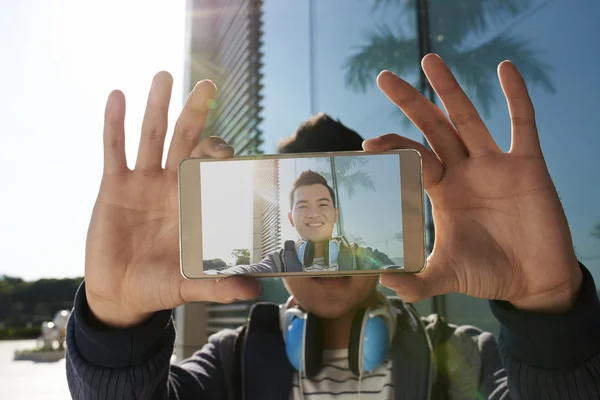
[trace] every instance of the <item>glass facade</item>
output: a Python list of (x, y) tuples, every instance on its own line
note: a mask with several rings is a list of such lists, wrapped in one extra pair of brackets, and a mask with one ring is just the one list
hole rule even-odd
[(219, 88), (217, 96), (211, 106), (211, 112), (203, 130), (203, 136), (219, 135), (235, 147), (237, 154), (260, 153), (261, 137), (260, 123), (262, 79), (261, 66), (262, 0), (187, 0), (187, 37), (188, 57), (186, 64), (188, 93), (199, 80), (209, 78), (213, 80)]
[[(290, 135), (303, 120), (320, 111), (327, 113), (368, 138), (392, 131), (422, 142), (422, 136), (385, 97), (374, 84), (379, 70), (390, 69), (420, 89), (420, 51), (428, 49), (441, 55), (449, 65), (482, 115), (492, 135), (504, 151), (510, 147), (510, 123), (507, 108), (496, 76), (496, 67), (504, 58), (513, 61), (525, 77), (536, 108), (538, 127), (546, 160), (569, 219), (576, 251), (580, 259), (591, 271), (596, 280), (600, 282), (600, 187), (598, 150), (600, 146), (598, 102), (595, 95), (600, 92), (600, 56), (594, 51), (600, 32), (600, 3), (590, 0), (575, 3), (567, 0), (469, 0), (465, 1), (367, 0), (292, 1), (266, 0), (263, 5), (263, 73), (262, 150), (266, 153), (274, 153), (281, 139)], [(497, 333), (497, 326), (486, 301), (451, 293), (434, 302), (427, 301), (417, 305), (421, 312), (441, 311), (454, 323), (472, 324)], [(286, 293), (270, 281), (263, 293), (264, 299), (279, 300)], [(427, 18), (418, 23), (419, 10), (424, 11)]]

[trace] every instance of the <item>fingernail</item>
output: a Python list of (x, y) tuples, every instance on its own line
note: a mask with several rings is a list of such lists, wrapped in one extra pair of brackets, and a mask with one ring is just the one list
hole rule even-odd
[(217, 151), (223, 150), (225, 149), (232, 148), (232, 146), (225, 142), (217, 142), (219, 143), (215, 144), (214, 149)]
[(229, 298), (225, 300), (225, 303), (232, 303), (236, 301), (244, 301), (251, 300), (250, 298), (238, 297), (232, 297), (234, 298)]

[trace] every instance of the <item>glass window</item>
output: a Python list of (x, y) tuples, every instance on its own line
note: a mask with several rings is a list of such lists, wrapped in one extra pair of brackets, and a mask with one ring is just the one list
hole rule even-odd
[[(600, 30), (596, 23), (600, 18), (600, 4), (592, 0), (585, 0), (575, 5), (567, 0), (530, 0), (526, 1), (476, 0), (460, 1), (428, 0), (430, 48), (446, 60), (480, 112), (499, 146), (507, 151), (510, 144), (510, 123), (506, 104), (497, 79), (496, 67), (504, 58), (513, 61), (525, 77), (536, 108), (538, 126), (547, 163), (569, 219), (575, 248), (580, 260), (590, 269), (596, 280), (600, 279), (600, 189), (598, 181), (600, 138), (596, 131), (600, 123), (596, 95), (600, 90), (600, 58), (594, 51)], [(415, 1), (385, 0), (276, 1), (266, 0), (264, 4), (264, 94), (263, 151), (273, 153), (281, 139), (290, 135), (302, 121), (318, 111), (326, 112), (366, 138), (389, 132), (398, 133), (422, 142), (422, 136), (385, 97), (374, 84), (379, 70), (390, 69), (417, 86), (420, 67), (417, 38)], [(498, 324), (490, 313), (487, 301), (452, 294), (444, 296), (441, 309), (452, 323), (471, 324), (496, 333)], [(422, 313), (432, 312), (431, 300), (418, 305)]]
[[(536, 110), (537, 122), (543, 149), (551, 175), (558, 190), (570, 224), (575, 248), (581, 262), (590, 269), (597, 282), (600, 278), (600, 213), (597, 205), (600, 200), (600, 188), (598, 174), (600, 163), (596, 153), (600, 146), (600, 138), (595, 132), (600, 121), (600, 115), (594, 110), (599, 101), (594, 97), (600, 88), (600, 78), (597, 73), (600, 66), (600, 59), (596, 53), (588, 50), (595, 48), (600, 31), (596, 22), (600, 16), (600, 4), (591, 0), (580, 2), (576, 6), (570, 1), (535, 1), (515, 2), (491, 1), (479, 12), (486, 22), (458, 24), (452, 21), (467, 20), (471, 13), (476, 13), (478, 1), (450, 2), (461, 7), (448, 7), (449, 2), (431, 0), (430, 5), (432, 37), (432, 49), (446, 59), (453, 60), (451, 66), (483, 117), (491, 133), (503, 150), (510, 148), (510, 124), (506, 104), (498, 83), (495, 66), (504, 59), (510, 59), (520, 70), (527, 82)], [(489, 311), (487, 302), (460, 295), (450, 295), (445, 299), (449, 320), (472, 324), (494, 331), (497, 324)], [(540, 265), (540, 275), (545, 267)], [(508, 4), (517, 5), (513, 9)]]

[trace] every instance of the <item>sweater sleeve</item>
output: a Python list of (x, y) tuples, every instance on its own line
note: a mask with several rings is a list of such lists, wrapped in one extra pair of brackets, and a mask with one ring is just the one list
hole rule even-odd
[(501, 324), (500, 329), (499, 344), (500, 354), (507, 373), (511, 399), (551, 398), (556, 399), (600, 399), (600, 304), (592, 276), (584, 266), (580, 264), (584, 277), (579, 296), (571, 310), (563, 314), (552, 314), (524, 312), (503, 301), (490, 301), (492, 311)]
[(210, 270), (204, 271), (204, 274), (209, 275), (220, 275), (249, 274), (270, 273), (274, 273), (281, 272), (274, 260), (274, 256), (270, 254), (258, 263), (250, 265), (237, 265), (226, 268), (219, 270)]
[(218, 361), (217, 349), (213, 343), (208, 343), (190, 359), (186, 360), (179, 366), (170, 364), (174, 346), (175, 332), (171, 310), (166, 310), (155, 313), (149, 320), (139, 326), (123, 329), (115, 329), (104, 325), (94, 318), (88, 307), (84, 282), (80, 287), (75, 298), (74, 310), (68, 323), (67, 332), (66, 373), (72, 399), (93, 399), (100, 398), (123, 399), (225, 399), (227, 390)]

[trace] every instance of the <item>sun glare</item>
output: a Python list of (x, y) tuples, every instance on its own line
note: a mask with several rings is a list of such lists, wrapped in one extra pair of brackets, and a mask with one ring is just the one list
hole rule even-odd
[(52, 36), (54, 55), (65, 78), (77, 85), (89, 100), (100, 107), (111, 90), (118, 89), (125, 93), (127, 104), (126, 128), (128, 161), (131, 168), (135, 159), (141, 123), (152, 78), (158, 71), (166, 70), (174, 76), (174, 84), (169, 113), (171, 129), (183, 103), (185, 43), (185, 1), (151, 1), (131, 0), (125, 1), (109, 0), (101, 2), (83, 2), (76, 0), (61, 0), (63, 7), (54, 7)]

